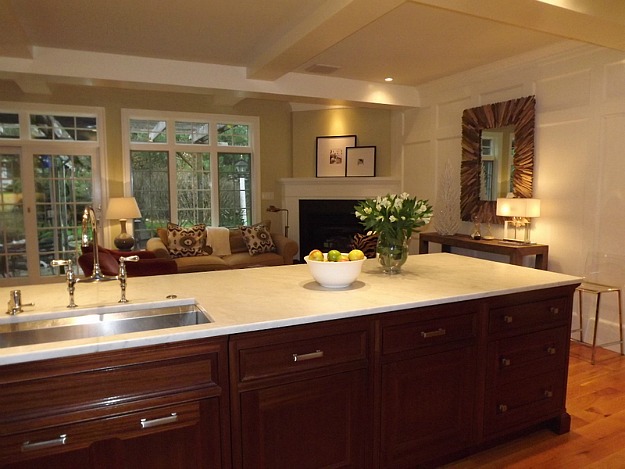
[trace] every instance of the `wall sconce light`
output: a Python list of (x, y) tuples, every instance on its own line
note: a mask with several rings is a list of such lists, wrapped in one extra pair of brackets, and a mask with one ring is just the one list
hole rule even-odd
[(121, 233), (115, 238), (114, 243), (118, 249), (130, 251), (134, 245), (135, 241), (133, 236), (126, 232), (126, 223), (127, 219), (141, 218), (141, 213), (135, 198), (133, 197), (123, 197), (119, 198), (111, 198), (110, 197), (106, 213), (106, 219), (118, 219), (121, 226)]
[[(530, 240), (531, 226), (531, 219), (536, 218), (540, 216), (540, 200), (531, 198), (497, 198), (497, 204), (496, 215), (508, 218), (504, 223), (504, 241), (511, 241), (522, 242), (528, 244), (532, 244)], [(517, 238), (517, 231), (524, 228), (524, 236), (522, 240)], [(508, 236), (512, 225), (514, 232), (514, 237)]]
[(288, 209), (283, 208), (279, 208), (273, 205), (270, 205), (266, 210), (269, 212), (278, 212), (282, 211), (286, 212), (286, 223), (284, 229), (285, 227), (285, 237), (288, 237), (289, 221), (289, 213)]

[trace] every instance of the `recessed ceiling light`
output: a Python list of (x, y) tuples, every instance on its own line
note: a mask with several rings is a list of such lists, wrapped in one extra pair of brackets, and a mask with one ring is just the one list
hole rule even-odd
[(392, 82), (393, 80), (393, 78), (391, 77), (386, 77), (384, 80), (387, 82)]

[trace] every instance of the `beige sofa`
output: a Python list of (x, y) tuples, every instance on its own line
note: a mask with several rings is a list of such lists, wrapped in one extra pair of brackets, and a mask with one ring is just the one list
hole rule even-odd
[[(175, 258), (179, 273), (199, 272), (265, 266), (275, 266), (293, 264), (293, 259), (299, 248), (296, 242), (278, 233), (270, 233), (276, 248), (275, 252), (250, 255), (240, 230), (231, 228), (229, 237), (231, 254), (223, 256), (213, 255), (211, 249), (207, 246), (207, 252), (211, 252), (211, 255)], [(147, 242), (146, 249), (154, 253), (157, 258), (171, 258), (166, 244), (167, 240), (167, 230), (159, 230), (159, 237), (150, 238)]]

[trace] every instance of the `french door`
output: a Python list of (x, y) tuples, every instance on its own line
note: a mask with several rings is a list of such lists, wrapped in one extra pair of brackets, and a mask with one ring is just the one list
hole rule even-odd
[(77, 272), (77, 258), (80, 254), (81, 220), (85, 206), (92, 205), (98, 209), (100, 205), (99, 174), (97, 161), (97, 150), (63, 151), (51, 145), (52, 148), (0, 147), (0, 284), (5, 286), (56, 281), (64, 273), (51, 266), (52, 259), (71, 259)]

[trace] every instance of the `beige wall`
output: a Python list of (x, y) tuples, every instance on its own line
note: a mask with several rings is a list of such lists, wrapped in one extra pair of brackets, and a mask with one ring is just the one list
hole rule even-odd
[(339, 109), (293, 112), (292, 116), (293, 128), (292, 143), (293, 151), (293, 177), (316, 177), (316, 137), (321, 136), (344, 135), (356, 135), (358, 146), (376, 146), (376, 176), (391, 176), (391, 110), (362, 108), (360, 109)]

